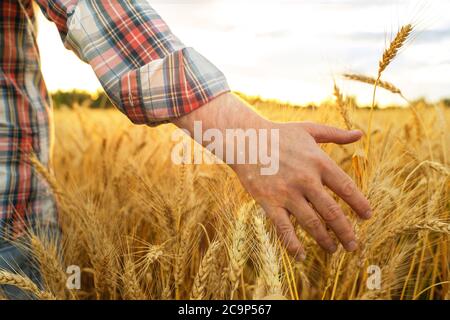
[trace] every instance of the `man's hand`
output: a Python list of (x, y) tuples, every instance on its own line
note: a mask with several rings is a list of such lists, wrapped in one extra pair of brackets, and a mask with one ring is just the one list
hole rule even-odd
[(279, 129), (279, 172), (274, 175), (260, 175), (260, 166), (252, 164), (232, 164), (231, 166), (246, 189), (263, 208), (276, 227), (279, 236), (290, 253), (300, 259), (304, 258), (305, 252), (295, 234), (294, 228), (288, 216), (293, 214), (301, 227), (311, 235), (321, 247), (330, 252), (336, 251), (337, 247), (327, 231), (326, 225), (331, 228), (346, 250), (353, 251), (358, 248), (357, 240), (349, 220), (344, 214), (341, 208), (325, 188), (327, 187), (349, 204), (356, 214), (365, 220), (371, 217), (371, 211), (369, 203), (352, 180), (320, 147), (317, 143), (330, 143), (345, 144), (352, 143), (360, 139), (363, 134), (359, 131), (346, 131), (327, 126), (309, 123), (278, 123), (262, 118), (241, 100), (232, 94), (225, 94), (199, 109), (174, 121), (177, 126), (193, 131), (193, 121), (201, 121), (204, 129), (214, 128), (224, 131), (228, 128), (253, 129)]

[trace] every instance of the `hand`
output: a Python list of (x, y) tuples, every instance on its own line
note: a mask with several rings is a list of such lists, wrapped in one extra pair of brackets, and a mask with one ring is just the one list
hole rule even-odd
[(335, 252), (338, 248), (326, 229), (326, 224), (330, 227), (346, 250), (353, 251), (359, 247), (350, 222), (341, 208), (325, 188), (327, 187), (348, 203), (355, 212), (363, 219), (370, 219), (371, 211), (369, 203), (352, 180), (320, 147), (317, 143), (330, 143), (347, 144), (359, 140), (363, 134), (359, 131), (346, 131), (327, 126), (309, 123), (277, 123), (264, 119), (233, 94), (224, 94), (208, 104), (172, 122), (178, 126), (192, 132), (194, 121), (202, 121), (203, 129), (215, 128), (224, 131), (228, 128), (255, 129), (279, 129), (279, 171), (274, 175), (261, 175), (259, 165), (249, 164), (239, 164), (231, 165), (245, 188), (263, 208), (276, 227), (279, 236), (290, 253), (300, 259), (305, 257), (305, 251), (295, 234), (294, 227), (289, 218), (292, 213), (298, 222), (317, 242), (321, 247), (330, 252)]
[(295, 234), (294, 227), (289, 218), (290, 214), (294, 215), (301, 227), (311, 235), (321, 247), (332, 253), (336, 251), (337, 246), (326, 230), (326, 224), (331, 228), (346, 250), (353, 251), (357, 249), (358, 245), (352, 226), (339, 205), (327, 191), (326, 186), (347, 202), (360, 217), (364, 219), (370, 218), (371, 212), (369, 203), (349, 176), (319, 147), (318, 143), (331, 143), (346, 144), (354, 142), (360, 139), (363, 134), (359, 131), (346, 131), (327, 126), (309, 123), (275, 123), (268, 121), (263, 127), (275, 129), (279, 129), (280, 142), (279, 153), (279, 170), (277, 174), (272, 176), (266, 176), (260, 175), (258, 167), (253, 165), (236, 165), (232, 166), (238, 175), (243, 185), (263, 208), (276, 227), (279, 236), (290, 253), (299, 258), (304, 258), (305, 252)]

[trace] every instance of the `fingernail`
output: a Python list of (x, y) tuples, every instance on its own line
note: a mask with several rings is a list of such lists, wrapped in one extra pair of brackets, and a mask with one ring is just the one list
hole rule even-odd
[(346, 244), (346, 247), (347, 251), (352, 252), (357, 250), (358, 249), (358, 245), (356, 241), (350, 241), (350, 242)]
[(368, 219), (372, 217), (372, 212), (373, 211), (369, 210), (365, 213), (364, 213), (363, 217), (366, 219)]
[(302, 252), (302, 253), (295, 254), (297, 255), (295, 257), (296, 261), (301, 262), (302, 262), (306, 260), (306, 254)]
[(336, 245), (334, 244), (333, 244), (329, 246), (329, 249), (330, 253), (335, 253), (337, 250), (338, 249)]

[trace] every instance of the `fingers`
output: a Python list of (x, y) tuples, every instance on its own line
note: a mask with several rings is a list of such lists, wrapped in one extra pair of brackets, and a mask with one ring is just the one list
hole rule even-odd
[(325, 222), (333, 231), (339, 240), (347, 251), (355, 251), (358, 247), (354, 231), (350, 222), (338, 204), (322, 186), (318, 186), (316, 187), (309, 188), (306, 195), (317, 211), (321, 216)]
[(317, 214), (313, 209), (303, 197), (299, 197), (294, 201), (290, 202), (287, 206), (289, 211), (294, 214), (298, 222), (305, 231), (309, 233), (322, 248), (332, 253), (333, 253), (337, 250), (337, 246), (327, 231), (324, 225)]
[(280, 239), (290, 254), (298, 260), (304, 260), (306, 256), (304, 249), (300, 243), (295, 233), (295, 230), (289, 218), (289, 213), (285, 209), (281, 208), (271, 208), (265, 212), (275, 225), (277, 233)]
[(358, 130), (349, 131), (329, 126), (317, 124), (309, 123), (302, 123), (303, 126), (308, 132), (315, 139), (317, 143), (326, 143), (347, 144), (355, 142), (362, 138), (362, 132)]
[(328, 170), (322, 174), (322, 179), (324, 184), (325, 184), (334, 192), (347, 203), (354, 210), (357, 215), (363, 219), (369, 219), (372, 214), (369, 201), (367, 199), (358, 188), (352, 179), (338, 166), (329, 158)]

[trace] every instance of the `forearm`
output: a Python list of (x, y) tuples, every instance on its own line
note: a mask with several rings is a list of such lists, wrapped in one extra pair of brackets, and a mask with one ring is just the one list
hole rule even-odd
[(267, 128), (269, 121), (265, 119), (257, 113), (244, 101), (233, 93), (225, 93), (210, 102), (202, 107), (188, 114), (173, 120), (172, 123), (182, 129), (187, 129), (192, 135), (195, 121), (201, 121), (203, 130), (212, 129), (217, 129), (223, 132), (227, 129), (254, 129)]

